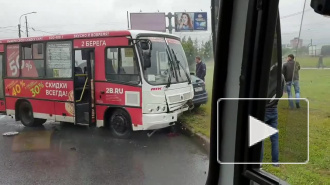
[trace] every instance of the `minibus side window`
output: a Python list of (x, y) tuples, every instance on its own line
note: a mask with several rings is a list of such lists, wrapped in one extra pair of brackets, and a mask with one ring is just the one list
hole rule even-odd
[(107, 80), (114, 81), (116, 81), (120, 83), (123, 83), (138, 84), (140, 80), (139, 79), (138, 66), (136, 58), (134, 52), (133, 48), (128, 47), (130, 48), (108, 48), (106, 52), (106, 62), (105, 60), (106, 76)]

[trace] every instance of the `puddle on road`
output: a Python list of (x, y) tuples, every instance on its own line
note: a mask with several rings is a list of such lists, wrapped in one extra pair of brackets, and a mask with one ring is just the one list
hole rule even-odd
[(17, 135), (15, 136), (14, 137), (12, 145), (12, 151), (14, 152), (33, 151), (42, 150), (46, 150), (50, 149), (51, 143), (51, 139), (52, 131), (48, 131), (44, 130), (40, 131), (39, 129), (39, 131), (35, 131), (21, 132)]

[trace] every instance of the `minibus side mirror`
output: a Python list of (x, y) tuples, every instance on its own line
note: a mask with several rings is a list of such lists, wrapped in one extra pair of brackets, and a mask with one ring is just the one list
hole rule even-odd
[(140, 43), (142, 50), (149, 50), (150, 49), (149, 44), (149, 43), (145, 41), (142, 41), (140, 42), (141, 44)]
[(151, 51), (149, 50), (143, 50), (143, 65), (144, 69), (150, 68), (151, 66)]
[(152, 50), (152, 42), (149, 40), (142, 40), (140, 41), (140, 45), (142, 49), (143, 50)]

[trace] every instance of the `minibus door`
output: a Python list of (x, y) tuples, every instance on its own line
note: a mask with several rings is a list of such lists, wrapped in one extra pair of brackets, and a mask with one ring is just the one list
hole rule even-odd
[(76, 123), (81, 124), (88, 124), (91, 126), (95, 121), (95, 116), (94, 93), (94, 85), (93, 81), (94, 77), (94, 62), (95, 60), (94, 49), (81, 49), (79, 50), (75, 50), (75, 57), (76, 61), (75, 72), (75, 111)]

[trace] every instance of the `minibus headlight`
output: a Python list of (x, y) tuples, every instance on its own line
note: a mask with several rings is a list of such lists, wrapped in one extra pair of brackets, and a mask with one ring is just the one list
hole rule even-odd
[(147, 112), (152, 113), (162, 113), (167, 111), (167, 106), (164, 104), (148, 104), (146, 107)]

